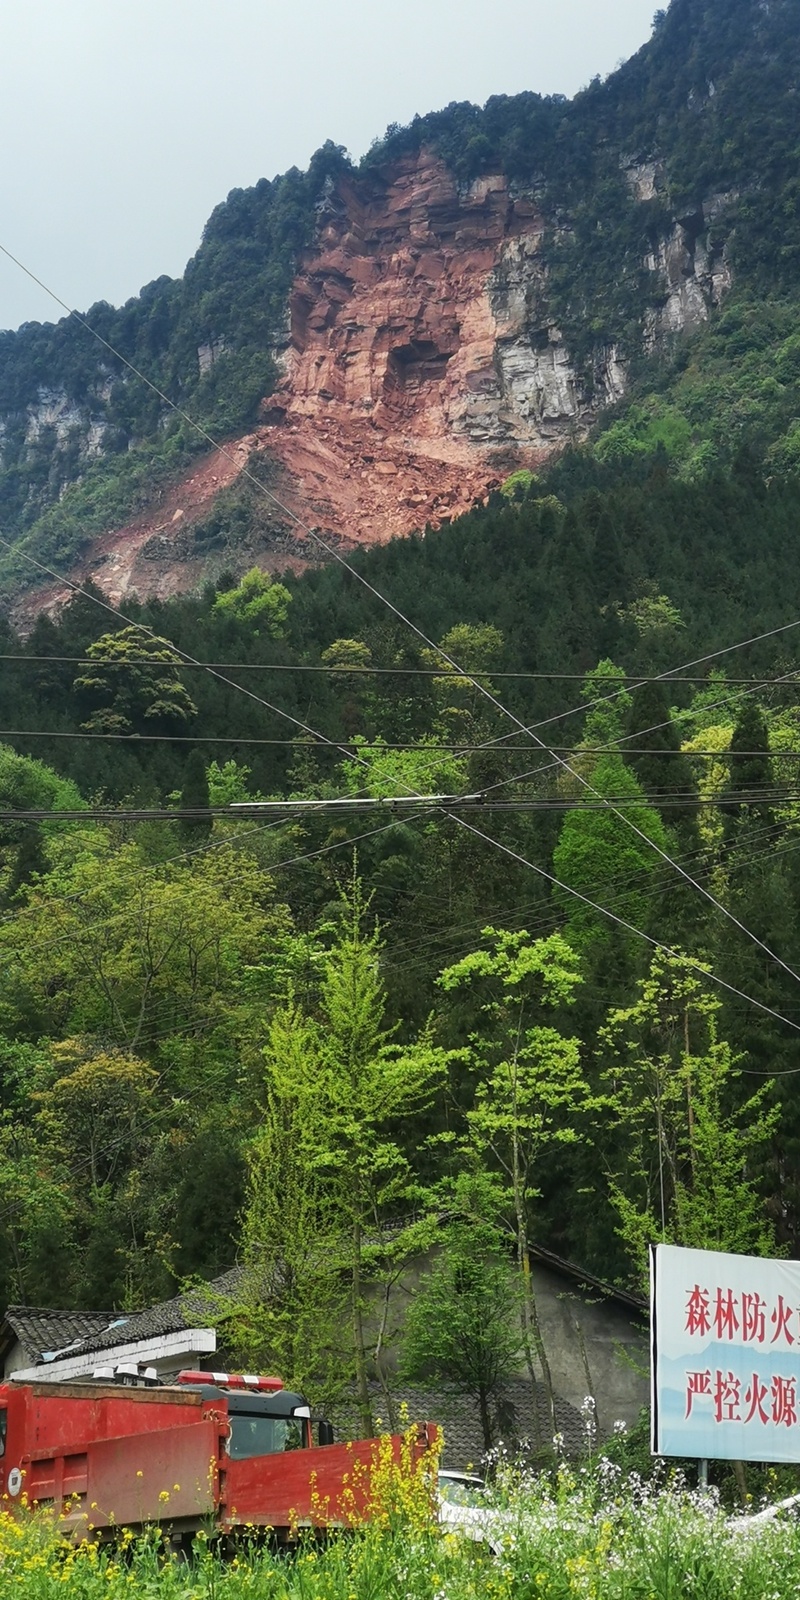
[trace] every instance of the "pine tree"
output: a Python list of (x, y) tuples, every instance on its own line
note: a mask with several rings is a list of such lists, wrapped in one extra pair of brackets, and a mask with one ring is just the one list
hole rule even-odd
[(696, 815), (696, 785), (689, 760), (682, 754), (679, 728), (671, 717), (667, 694), (663, 684), (655, 682), (641, 684), (633, 693), (628, 725), (631, 747), (624, 750), (625, 760), (634, 772), (649, 801), (661, 811), (667, 822), (673, 825), (693, 821)]
[[(209, 808), (210, 800), (207, 770), (201, 751), (196, 748), (191, 751), (185, 769), (184, 782), (181, 792), (181, 805), (184, 810), (201, 810)], [(191, 839), (198, 839), (210, 835), (213, 825), (211, 817), (199, 817), (184, 820), (183, 827)]]
[(770, 794), (773, 781), (767, 727), (763, 713), (755, 700), (749, 697), (743, 704), (732, 735), (730, 750), (730, 774), (724, 807), (731, 818), (740, 819), (746, 815), (766, 822), (771, 818)]
[(31, 822), (24, 827), (18, 850), (5, 895), (7, 902), (12, 902), (23, 888), (37, 876), (46, 873), (48, 865), (41, 828), (36, 824)]

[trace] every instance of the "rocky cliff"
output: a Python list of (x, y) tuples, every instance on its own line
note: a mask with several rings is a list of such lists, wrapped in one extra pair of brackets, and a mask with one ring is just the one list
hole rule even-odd
[[(455, 518), (519, 467), (538, 468), (625, 396), (646, 365), (657, 390), (660, 357), (684, 334), (697, 334), (736, 283), (752, 296), (795, 294), (800, 245), (792, 183), (800, 73), (794, 0), (673, 0), (648, 45), (618, 72), (571, 101), (528, 95), (448, 108), (391, 133), (357, 168), (332, 144), (316, 154), (308, 169), (231, 194), (212, 216), (183, 280), (158, 279), (125, 308), (94, 307), (88, 319), (107, 342), (104, 350), (74, 321), (0, 336), (0, 520), (11, 538), (60, 569), (96, 578), (112, 595), (170, 595), (228, 567), (301, 565), (319, 556), (288, 516), (244, 484), (247, 461), (292, 514), (352, 548)], [(112, 346), (224, 444), (201, 460), (189, 430), (107, 349)], [(20, 560), (5, 571), (19, 587), (28, 577)]]
[[(487, 174), (462, 186), (435, 152), (425, 148), (381, 170), (327, 181), (318, 204), (315, 241), (303, 255), (289, 295), (284, 332), (274, 351), (280, 381), (259, 405), (259, 425), (198, 464), (140, 515), (100, 536), (79, 568), (118, 601), (130, 593), (166, 597), (200, 580), (210, 561), (186, 536), (247, 465), (265, 457), (277, 465), (273, 491), (300, 519), (352, 547), (386, 540), (460, 515), (520, 466), (535, 470), (568, 442), (583, 437), (605, 407), (623, 398), (627, 368), (615, 344), (595, 348), (590, 383), (579, 368), (549, 310), (543, 217), (532, 194), (516, 191), (504, 174)], [(695, 217), (678, 222), (643, 264), (651, 276), (653, 305), (646, 332), (650, 344), (703, 321), (731, 283), (725, 259), (712, 260), (702, 240), (706, 224), (702, 209)], [(277, 569), (315, 559), (315, 549), (277, 512), (265, 535), (224, 550), (224, 560), (236, 568), (254, 559)], [(40, 408), (30, 410), (29, 437), (45, 425), (76, 428), (78, 419), (64, 397), (43, 396)], [(642, 205), (651, 198), (652, 174), (637, 168), (632, 178)], [(91, 418), (84, 429), (83, 450), (98, 453), (103, 432)], [(213, 345), (198, 348), (201, 370), (213, 366)], [(708, 210), (716, 218), (722, 202), (715, 198)]]
[(592, 422), (598, 403), (622, 394), (625, 376), (612, 349), (603, 364), (599, 402), (586, 403), (557, 327), (536, 321), (544, 301), (540, 252), (544, 223), (532, 198), (513, 194), (503, 174), (488, 174), (461, 188), (442, 161), (425, 148), (392, 168), (329, 186), (320, 207), (317, 239), (292, 286), (281, 384), (264, 402), (265, 446), (283, 463), (293, 498), (315, 522), (359, 542), (381, 540), (456, 516), (518, 466), (537, 467), (560, 443)]

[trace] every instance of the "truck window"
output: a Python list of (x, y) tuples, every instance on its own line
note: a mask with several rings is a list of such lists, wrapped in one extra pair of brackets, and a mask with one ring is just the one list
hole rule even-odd
[(238, 1413), (230, 1417), (231, 1429), (228, 1452), (231, 1459), (243, 1459), (272, 1454), (303, 1447), (304, 1441), (302, 1421), (284, 1417), (280, 1418)]
[(7, 1410), (4, 1408), (0, 1410), (0, 1458), (5, 1454), (7, 1431)]

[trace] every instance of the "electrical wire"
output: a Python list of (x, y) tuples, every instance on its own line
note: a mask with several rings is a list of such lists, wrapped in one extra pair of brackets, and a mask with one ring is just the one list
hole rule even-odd
[[(556, 762), (588, 791), (590, 792), (639, 837), (646, 847), (651, 849), (678, 872), (687, 882), (768, 956), (800, 984), (800, 976), (762, 940), (756, 935), (708, 889), (702, 886), (679, 866), (669, 854), (628, 816), (611, 803), (607, 802), (598, 790), (562, 757), (556, 757)], [(473, 675), (464, 671), (449, 653), (433, 643), (423, 631), (373, 585), (337, 550), (313, 531), (308, 530), (321, 547), (327, 549), (333, 558), (347, 570), (399, 620), (403, 622), (427, 647), (437, 652), (460, 677), (469, 682), (503, 715), (513, 722), (519, 731), (532, 737), (539, 747), (553, 757), (553, 752), (532, 728), (528, 728), (511, 712)], [(267, 709), (284, 716), (317, 739), (324, 737), (297, 718), (275, 706), (212, 669), (207, 669), (215, 677), (264, 705)], [(67, 584), (76, 592), (81, 593), (114, 615), (120, 616), (130, 625), (141, 628), (142, 624), (135, 624), (116, 608), (66, 579)], [(23, 558), (59, 581), (59, 575), (23, 552)], [(769, 637), (800, 625), (800, 620), (770, 631)], [(735, 647), (727, 647), (726, 652), (714, 652), (712, 656), (686, 664), (690, 666), (702, 664), (706, 660), (728, 652)], [(179, 655), (196, 662), (194, 658), (173, 645)], [(337, 748), (344, 752), (344, 748), (335, 741), (326, 740)], [(264, 492), (278, 504), (277, 499), (262, 485)], [(0, 542), (10, 548), (8, 541), (0, 536)], [(297, 516), (293, 518), (300, 526), (304, 526)], [(253, 482), (258, 483), (257, 479), (253, 476)], [(745, 644), (753, 643), (752, 639)]]
[[(711, 971), (702, 963), (669, 946), (638, 928), (623, 917), (609, 910), (502, 842), (486, 834), (464, 818), (452, 817), (457, 824), (549, 882), (555, 887), (579, 901), (597, 914), (607, 918), (628, 932), (644, 940), (655, 949), (694, 969), (707, 981), (712, 982), (800, 1034), (800, 1022), (793, 1021), (764, 1003), (754, 998)], [(788, 1076), (800, 1072), (799, 1067), (781, 1075)]]
[[(186, 735), (34, 729), (0, 729), (0, 739), (31, 739), (54, 740), (67, 739), (109, 741), (138, 745), (156, 742), (172, 744), (215, 744), (298, 748), (298, 739), (226, 736), (198, 734)], [(616, 753), (690, 759), (701, 758), (722, 761), (735, 757), (766, 757), (771, 760), (800, 761), (800, 751), (710, 750), (637, 747), (629, 752), (621, 748), (623, 739), (637, 738), (637, 733), (621, 736), (620, 744), (599, 746), (551, 746), (552, 753), (581, 757)], [(483, 753), (492, 747), (486, 743), (429, 743), (424, 740), (398, 742), (377, 738), (371, 741), (356, 735), (346, 748), (349, 760), (360, 752), (413, 751), (429, 755)], [(505, 745), (492, 753), (513, 755), (527, 747), (519, 745)], [(331, 741), (320, 741), (317, 746), (304, 748), (330, 749)], [(502, 780), (505, 784), (523, 780), (519, 777)], [(534, 771), (548, 771), (552, 764)]]
[(605, 795), (583, 800), (557, 795), (484, 800), (481, 795), (427, 795), (420, 793), (404, 796), (236, 802), (233, 806), (182, 807), (173, 809), (120, 807), (67, 810), (36, 808), (17, 810), (0, 808), (0, 823), (26, 826), (45, 822), (152, 822), (183, 823), (279, 812), (294, 820), (313, 815), (351, 815), (373, 811), (392, 811), (398, 818), (419, 803), (436, 810), (471, 810), (520, 813), (541, 811), (639, 813), (647, 809), (697, 811), (749, 806), (788, 805), (800, 802), (800, 789), (781, 786), (766, 786), (741, 790), (726, 790), (719, 795), (698, 796), (694, 790), (657, 792), (648, 800), (639, 795)]
[[(259, 671), (320, 674), (337, 678), (376, 676), (420, 677), (452, 680), (455, 675), (451, 668), (390, 667), (359, 663), (335, 665), (322, 663), (218, 662), (187, 662), (182, 663), (181, 670)], [(591, 673), (512, 671), (490, 669), (483, 675), (493, 679), (584, 683)], [(22, 664), (67, 664), (96, 668), (107, 664), (100, 659), (83, 656), (42, 655), (0, 652), (0, 660)], [(664, 676), (641, 676), (619, 672), (619, 680), (637, 687), (665, 681)], [(748, 677), (737, 678), (725, 677), (725, 684), (764, 686), (781, 680)], [(671, 681), (696, 686), (712, 687), (712, 681), (707, 677), (672, 676)], [(154, 665), (153, 657), (147, 656), (137, 657), (128, 655), (123, 665)], [(155, 661), (155, 665), (168, 667), (171, 663)], [(674, 668), (673, 673), (680, 674), (681, 668)], [(575, 710), (586, 709), (584, 703)]]
[[(549, 754), (554, 754), (533, 729), (527, 726), (503, 705), (495, 695), (472, 674), (465, 671), (441, 645), (437, 646), (413, 621), (348, 560), (336, 546), (311, 527), (254, 475), (247, 466), (239, 473), (252, 483), (283, 514), (334, 561), (342, 567), (396, 618), (453, 670), (458, 676), (467, 681), (503, 715), (513, 722), (519, 731), (533, 737), (536, 743)], [(233, 455), (219, 444), (208, 431), (175, 402), (92, 327), (90, 323), (70, 306), (28, 268), (5, 245), (0, 244), (0, 250), (117, 359), (216, 450), (220, 450), (224, 457), (233, 462)], [(748, 928), (708, 890), (704, 888), (688, 874), (652, 839), (631, 819), (611, 805), (607, 807), (634, 832), (648, 848), (652, 849), (666, 862), (673, 866), (687, 882), (768, 956), (800, 984), (800, 976)], [(706, 664), (735, 648), (741, 648), (763, 639), (777, 636), (800, 626), (799, 619), (745, 641), (744, 646), (729, 647), (684, 664), (685, 669)], [(602, 802), (603, 796), (563, 758), (558, 758), (559, 765)], [(66, 582), (73, 591), (86, 593), (68, 579), (62, 579), (25, 552), (16, 552), (58, 581)], [(212, 669), (208, 669), (214, 677), (230, 684), (254, 699), (261, 699)], [(142, 627), (105, 602), (98, 600), (101, 605), (133, 626)], [(290, 719), (316, 738), (320, 736), (297, 718)], [(196, 659), (179, 650), (179, 654), (198, 665)], [(262, 700), (268, 709), (283, 715), (274, 707)], [(13, 548), (6, 539), (0, 540), (8, 549)], [(461, 826), (468, 826), (463, 819), (457, 819)], [(666, 671), (662, 676), (667, 679), (672, 675)]]

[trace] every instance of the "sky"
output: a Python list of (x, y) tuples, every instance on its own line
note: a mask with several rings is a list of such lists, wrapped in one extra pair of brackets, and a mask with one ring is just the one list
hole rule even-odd
[[(1, 0), (0, 19), (0, 242), (70, 305), (83, 311), (100, 298), (118, 305), (162, 273), (178, 276), (198, 245), (206, 217), (230, 190), (305, 164), (328, 137), (358, 158), (387, 127), (460, 99), (483, 103), (491, 94), (531, 91), (572, 95), (597, 74), (604, 76), (647, 41), (658, 0), (130, 0), (128, 0)], [(0, 329), (28, 320), (53, 320), (63, 313), (22, 271), (0, 255)]]

